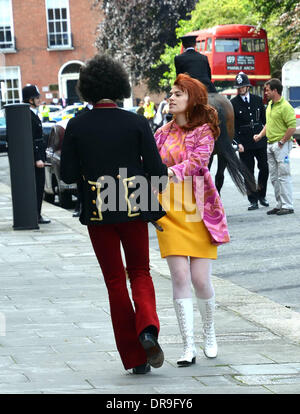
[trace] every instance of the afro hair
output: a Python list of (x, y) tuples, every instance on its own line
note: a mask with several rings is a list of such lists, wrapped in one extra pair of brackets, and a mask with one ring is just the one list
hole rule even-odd
[(81, 67), (78, 85), (78, 90), (82, 98), (86, 101), (94, 104), (102, 99), (122, 100), (131, 96), (131, 89), (128, 76), (122, 64), (107, 55), (101, 55), (97, 54), (91, 59), (85, 65)]

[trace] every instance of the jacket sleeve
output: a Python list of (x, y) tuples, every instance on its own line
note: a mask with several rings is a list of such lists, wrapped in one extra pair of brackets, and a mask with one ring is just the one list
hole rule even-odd
[(155, 176), (160, 178), (168, 175), (167, 171), (167, 167), (162, 161), (159, 152), (157, 148), (156, 143), (148, 123), (144, 118), (143, 121), (143, 134), (141, 148), (141, 153), (143, 161), (143, 165), (145, 173), (150, 177)]
[(261, 121), (264, 126), (266, 123), (266, 110), (262, 99), (260, 99), (260, 105), (261, 117)]
[(187, 151), (188, 158), (182, 162), (171, 167), (179, 181), (183, 181), (184, 177), (188, 176), (199, 175), (199, 170), (204, 167), (207, 167), (214, 145), (214, 138), (210, 129), (208, 125), (200, 127), (195, 131), (195, 143), (194, 147), (191, 151)]
[(33, 146), (34, 160), (37, 161), (41, 161), (39, 160), (45, 161), (45, 148), (43, 136), (43, 131), (41, 122), (38, 116), (31, 113), (32, 136), (33, 140)]
[(71, 119), (67, 125), (67, 127), (64, 136), (61, 153), (61, 157), (60, 174), (63, 181), (68, 184), (74, 183), (78, 181), (81, 177), (80, 158), (79, 160), (78, 152), (76, 147), (75, 138), (73, 131)]
[(207, 73), (210, 80), (211, 80), (211, 70), (209, 62), (207, 57), (204, 55), (206, 57), (207, 67)]
[(177, 55), (176, 57), (175, 55), (174, 62), (176, 72), (176, 76), (181, 73), (180, 68), (180, 63)]

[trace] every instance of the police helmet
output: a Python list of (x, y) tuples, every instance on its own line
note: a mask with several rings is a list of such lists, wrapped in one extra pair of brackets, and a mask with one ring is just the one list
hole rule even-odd
[(251, 87), (251, 84), (249, 80), (247, 75), (243, 72), (241, 72), (236, 76), (235, 80), (235, 84), (234, 87), (239, 88), (245, 87), (247, 86)]
[(22, 90), (23, 102), (28, 103), (29, 103), (30, 98), (31, 99), (40, 97), (40, 93), (36, 85), (27, 84)]

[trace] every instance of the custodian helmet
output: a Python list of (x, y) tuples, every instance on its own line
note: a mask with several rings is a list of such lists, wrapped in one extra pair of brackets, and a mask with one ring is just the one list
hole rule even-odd
[(247, 86), (251, 86), (251, 84), (249, 80), (247, 75), (245, 73), (241, 72), (236, 76), (235, 81), (235, 83), (234, 87), (239, 88), (241, 88)]
[(39, 91), (36, 85), (27, 84), (22, 90), (23, 102), (28, 103), (29, 103), (29, 99), (31, 99), (39, 97), (40, 95)]

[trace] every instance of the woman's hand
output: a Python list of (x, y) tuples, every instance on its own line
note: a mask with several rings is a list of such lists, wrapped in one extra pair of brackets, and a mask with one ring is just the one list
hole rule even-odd
[(174, 176), (175, 175), (173, 170), (170, 168), (168, 168), (168, 177), (170, 178)]

